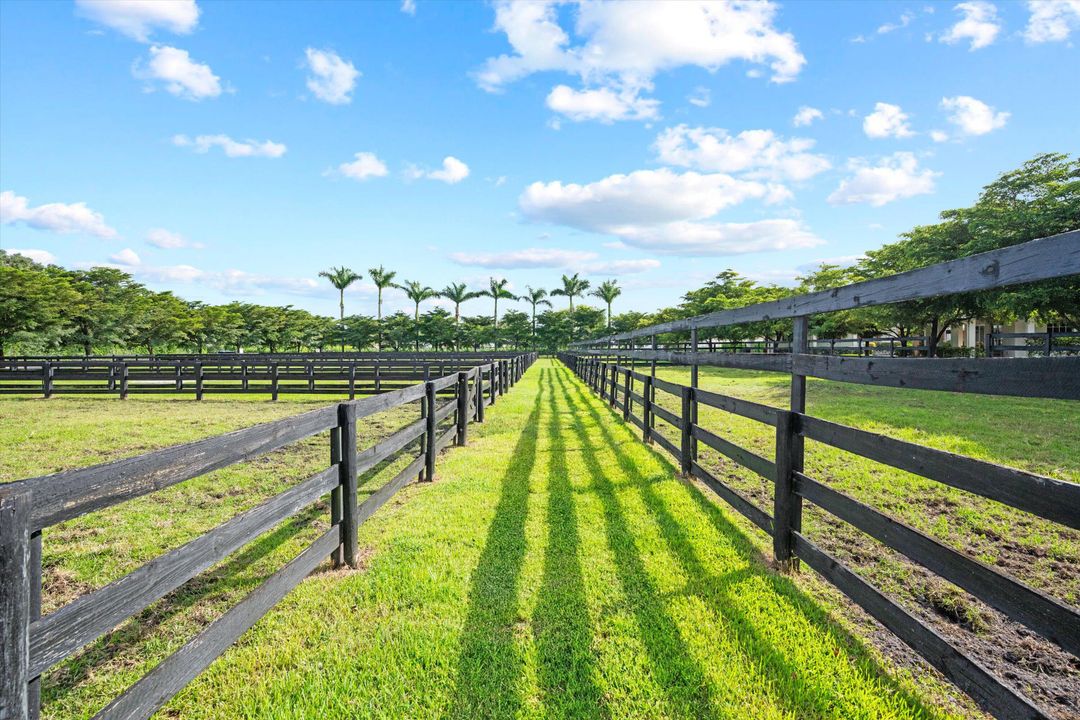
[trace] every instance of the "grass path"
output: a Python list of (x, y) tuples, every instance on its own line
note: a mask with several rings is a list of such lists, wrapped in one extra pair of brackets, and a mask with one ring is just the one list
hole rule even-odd
[(367, 567), (350, 574), (326, 570), (310, 578), (169, 705), (168, 715), (195, 718), (392, 717), (396, 718), (551, 717), (642, 718), (886, 718), (945, 717), (907, 675), (882, 664), (790, 581), (769, 571), (759, 552), (722, 509), (693, 486), (678, 479), (671, 464), (645, 446), (560, 364), (541, 360), (470, 434), (470, 447), (441, 456), (437, 483), (409, 488), (360, 529)]

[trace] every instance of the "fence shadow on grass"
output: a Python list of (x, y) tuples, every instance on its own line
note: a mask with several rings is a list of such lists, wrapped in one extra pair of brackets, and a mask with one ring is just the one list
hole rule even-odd
[(521, 682), (524, 660), (515, 637), (519, 620), (518, 601), (520, 578), (527, 548), (525, 530), (530, 489), (529, 480), (535, 464), (540, 415), (544, 393), (542, 385), (500, 481), (500, 494), (480, 558), (470, 580), (468, 609), (456, 671), (455, 694), (451, 707), (444, 716), (448, 720), (479, 717), (515, 717), (522, 707)]
[[(727, 519), (720, 507), (693, 485), (687, 486), (687, 494), (705, 515), (720, 537), (728, 543), (746, 565), (741, 569), (717, 575), (702, 560), (683, 522), (673, 515), (651, 480), (621, 447), (627, 442), (639, 442), (610, 407), (600, 411), (585, 390), (565, 372), (557, 377), (568, 406), (583, 408), (600, 432), (604, 447), (613, 454), (620, 472), (626, 476), (654, 520), (661, 537), (689, 580), (686, 591), (703, 598), (724, 620), (724, 628), (732, 633), (738, 647), (762, 676), (762, 688), (769, 688), (772, 700), (794, 716), (833, 715), (845, 700), (837, 696), (826, 678), (817, 678), (791, 662), (783, 651), (755, 629), (754, 620), (739, 610), (736, 594), (740, 583), (753, 578), (763, 580), (775, 595), (777, 607), (802, 616), (814, 631), (828, 636), (847, 651), (846, 656), (867, 676), (879, 679), (882, 689), (914, 716), (939, 717), (943, 714), (924, 705), (921, 701), (895, 682), (868, 653), (864, 644), (836, 624), (814, 600), (799, 590), (791, 580), (769, 571), (762, 556), (742, 531)], [(687, 686), (679, 700), (694, 702), (696, 716), (717, 715), (709, 709), (708, 685), (682, 645), (673, 622), (663, 612), (664, 599), (651, 588), (643, 567), (632, 555), (615, 550), (621, 578), (647, 590), (637, 617), (676, 638), (676, 646), (665, 650), (670, 656), (654, 655), (648, 641), (649, 633), (642, 632), (656, 671), (671, 694), (679, 691), (669, 684), (673, 678)], [(597, 443), (590, 438), (582, 416), (574, 414), (574, 429), (580, 438), (584, 460), (600, 489), (611, 534), (622, 535), (628, 532), (603, 467), (596, 455)], [(676, 474), (676, 467), (658, 454), (659, 463), (665, 473)], [(613, 549), (623, 544), (611, 542)]]

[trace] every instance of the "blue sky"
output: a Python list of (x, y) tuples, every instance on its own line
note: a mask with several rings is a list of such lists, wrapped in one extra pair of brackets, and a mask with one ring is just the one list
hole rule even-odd
[(626, 288), (615, 310), (650, 310), (672, 303), (728, 266), (764, 282), (786, 283), (817, 261), (855, 257), (948, 208), (971, 203), (982, 185), (1041, 151), (1080, 152), (1080, 94), (1074, 91), (1080, 2), (854, 3), (491, 3), (15, 2), (0, 4), (0, 246), (66, 265), (119, 264), (151, 287), (193, 299), (291, 304), (332, 315), (337, 295), (316, 273), (342, 263), (366, 275), (347, 295), (348, 311), (374, 313), (374, 297), (365, 269), (380, 264), (439, 289), (453, 280), (485, 285), (487, 276), (508, 277), (514, 288), (554, 286), (563, 272), (583, 272), (595, 283), (614, 277)]

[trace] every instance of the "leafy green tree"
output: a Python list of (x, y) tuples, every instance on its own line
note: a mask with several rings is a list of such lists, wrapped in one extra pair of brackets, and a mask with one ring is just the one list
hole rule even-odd
[(529, 347), (532, 334), (532, 327), (529, 315), (523, 312), (515, 310), (509, 310), (504, 313), (502, 320), (502, 336), (513, 348), (518, 349)]
[(145, 348), (149, 355), (154, 355), (158, 350), (182, 343), (191, 331), (193, 323), (191, 310), (189, 306), (170, 292), (154, 292), (147, 290), (142, 290), (135, 299), (134, 314), (135, 321), (132, 330), (131, 339), (134, 344)]
[(189, 303), (191, 310), (191, 324), (189, 330), (189, 338), (195, 345), (197, 353), (202, 354), (208, 348), (216, 350), (226, 347), (234, 347), (239, 337), (243, 323), (242, 317), (229, 306), (216, 306), (195, 302)]
[(495, 339), (494, 321), (492, 317), (484, 315), (485, 316), (468, 316), (463, 318), (461, 327), (459, 329), (460, 344), (466, 347), (470, 347), (474, 351), (479, 351), (481, 347), (488, 345), (494, 345)]
[(416, 321), (404, 312), (399, 311), (383, 319), (380, 326), (383, 339), (389, 343), (394, 351), (399, 352), (408, 348), (414, 341), (416, 337)]
[(534, 342), (536, 337), (536, 321), (537, 307), (541, 305), (551, 308), (552, 306), (551, 302), (546, 299), (548, 293), (545, 289), (541, 288), (534, 289), (530, 286), (526, 286), (526, 293), (519, 298), (530, 303), (531, 307), (531, 335)]
[(436, 307), (424, 313), (419, 319), (420, 336), (429, 347), (435, 350), (442, 350), (451, 348), (456, 345), (456, 330), (457, 324), (448, 311), (440, 307)]
[(70, 308), (71, 338), (81, 346), (84, 355), (90, 356), (96, 348), (112, 348), (126, 346), (130, 330), (137, 319), (133, 316), (134, 300), (143, 288), (132, 280), (130, 275), (116, 268), (96, 267), (87, 270), (71, 272), (69, 276), (72, 284), (80, 296), (79, 301)]
[(561, 279), (563, 287), (551, 291), (550, 295), (555, 296), (566, 296), (569, 300), (569, 309), (573, 312), (574, 306), (574, 298), (583, 296), (590, 286), (590, 282), (584, 279), (580, 279), (578, 272), (572, 276), (562, 275)]
[(370, 316), (362, 315), (351, 315), (342, 320), (344, 336), (348, 344), (360, 351), (378, 341), (380, 323)]
[(493, 277), (489, 277), (489, 289), (479, 293), (484, 296), (491, 297), (494, 301), (493, 324), (493, 337), (495, 350), (498, 350), (499, 346), (498, 303), (499, 299), (518, 300), (517, 296), (510, 292), (507, 288), (509, 282), (506, 278), (497, 280)]
[(465, 283), (450, 283), (438, 294), (454, 303), (454, 316), (455, 336), (460, 325), (460, 308), (463, 303), (482, 296), (482, 292), (469, 291)]
[(644, 313), (636, 311), (628, 311), (615, 316), (611, 321), (610, 328), (611, 332), (616, 333), (628, 332), (649, 324), (647, 320), (648, 316)]
[(608, 280), (601, 283), (591, 294), (592, 295), (599, 298), (605, 302), (607, 307), (607, 328), (610, 330), (612, 323), (612, 314), (611, 307), (616, 298), (621, 295), (622, 291), (615, 280)]
[(11, 256), (0, 250), (0, 357), (4, 357), (5, 351), (12, 345), (21, 341), (41, 341), (48, 333), (60, 329), (65, 322), (65, 310), (80, 302), (80, 296), (65, 276), (47, 273), (36, 263), (21, 262), (21, 256)]

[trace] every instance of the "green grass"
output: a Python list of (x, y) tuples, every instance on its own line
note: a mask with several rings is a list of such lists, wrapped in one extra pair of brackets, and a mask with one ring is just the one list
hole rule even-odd
[[(774, 574), (743, 525), (693, 484), (678, 480), (671, 464), (640, 441), (559, 364), (543, 360), (470, 431), (470, 446), (440, 456), (437, 482), (408, 488), (360, 528), (364, 567), (358, 571), (319, 570), (166, 707), (167, 716), (194, 718), (422, 717), (779, 718), (922, 718), (972, 714), (970, 703), (924, 673), (912, 678), (851, 634), (815, 596), (812, 576), (794, 580)], [(303, 476), (325, 463), (325, 441), (321, 438), (287, 452), (175, 488), (46, 532), (46, 576), (95, 587)], [(325, 526), (326, 508), (317, 509), (261, 538), (49, 674), (45, 682), (47, 717), (88, 717), (299, 550)], [(305, 409), (303, 404), (59, 400), (0, 402), (0, 438), (6, 479), (121, 456)], [(46, 587), (52, 605), (85, 588)], [(368, 431), (362, 445), (405, 419)], [(21, 458), (7, 458), (9, 449), (22, 443)], [(165, 429), (181, 418), (186, 434)], [(27, 416), (35, 429), (21, 436)]]

